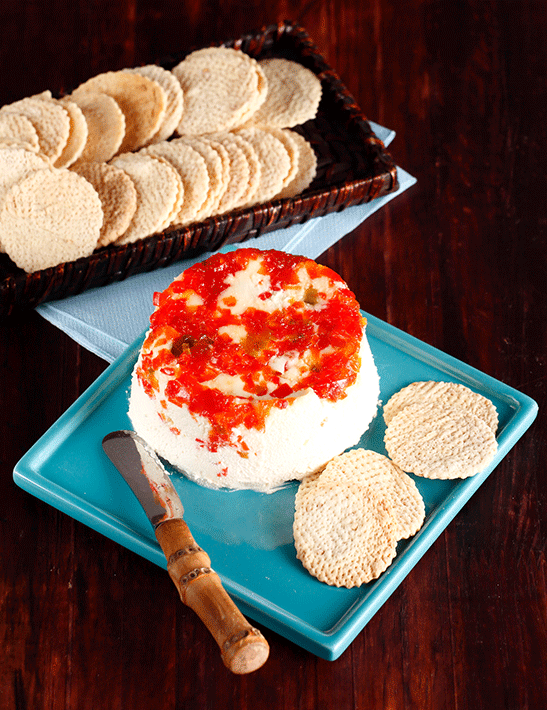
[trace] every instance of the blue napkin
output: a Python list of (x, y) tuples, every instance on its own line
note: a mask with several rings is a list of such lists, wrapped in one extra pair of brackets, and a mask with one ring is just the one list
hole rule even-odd
[[(150, 315), (153, 309), (152, 299), (154, 291), (163, 291), (177, 275), (193, 264), (206, 258), (211, 254), (205, 253), (196, 258), (179, 261), (167, 267), (132, 277), (61, 300), (36, 306), (37, 312), (85, 348), (109, 362), (113, 361), (148, 327)], [(368, 217), (417, 181), (402, 169), (398, 168), (399, 187), (397, 191), (366, 204), (348, 208), (343, 211), (312, 219), (305, 223), (278, 230), (243, 244), (261, 249), (277, 249), (315, 259), (333, 244), (354, 229)], [(395, 136), (395, 132), (371, 122), (374, 133), (388, 146)], [(243, 246), (236, 244), (221, 248), (221, 252), (231, 251)]]

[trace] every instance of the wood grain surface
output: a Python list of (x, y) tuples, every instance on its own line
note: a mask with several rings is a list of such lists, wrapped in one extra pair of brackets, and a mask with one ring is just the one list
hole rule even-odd
[(540, 408), (538, 419), (339, 659), (325, 662), (264, 628), (272, 650), (266, 666), (247, 677), (234, 677), (225, 668), (209, 633), (182, 602), (166, 572), (20, 490), (12, 481), (13, 465), (107, 366), (31, 310), (0, 323), (0, 708), (7, 710), (191, 710), (195, 709), (478, 710), (543, 710), (547, 705), (547, 586), (545, 558), (547, 535), (547, 432), (545, 419), (547, 364), (547, 3), (543, 0), (407, 0), (214, 1), (138, 0), (2, 0), (0, 7), (0, 105), (46, 89), (65, 90), (101, 71), (151, 62), (177, 51), (240, 35), (287, 18), (303, 25), (369, 118), (397, 131), (390, 150), (398, 164), (417, 178), (417, 184), (319, 257), (347, 280), (365, 310), (535, 398)]

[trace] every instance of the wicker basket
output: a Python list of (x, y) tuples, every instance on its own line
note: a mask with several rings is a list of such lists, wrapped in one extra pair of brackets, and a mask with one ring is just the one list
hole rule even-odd
[[(171, 263), (207, 251), (214, 251), (227, 244), (242, 242), (275, 230), (354, 205), (362, 204), (394, 191), (398, 188), (396, 167), (355, 102), (334, 71), (329, 67), (304, 29), (290, 22), (284, 22), (223, 44), (241, 49), (257, 59), (273, 56), (296, 60), (311, 70), (322, 80), (322, 98), (316, 118), (296, 129), (312, 144), (318, 159), (317, 175), (310, 187), (297, 197), (277, 200), (210, 218), (183, 228), (171, 229), (128, 245), (103, 247), (88, 257), (29, 274), (16, 267), (6, 254), (0, 254), (0, 316), (10, 315), (20, 307), (32, 307), (42, 302), (72, 295), (144, 272), (163, 267)], [(186, 52), (164, 58), (159, 64), (169, 69), (184, 58)]]

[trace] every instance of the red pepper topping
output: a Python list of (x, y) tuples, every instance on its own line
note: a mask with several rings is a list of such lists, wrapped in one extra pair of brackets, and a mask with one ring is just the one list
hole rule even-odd
[[(151, 396), (159, 391), (158, 370), (170, 378), (165, 390), (165, 397), (174, 404), (187, 406), (191, 413), (203, 415), (212, 426), (207, 447), (214, 451), (221, 445), (233, 443), (233, 429), (240, 426), (262, 430), (268, 412), (274, 407), (285, 408), (301, 391), (311, 388), (319, 397), (335, 401), (344, 397), (346, 388), (355, 381), (360, 365), (359, 350), (365, 322), (352, 292), (335, 272), (308, 259), (276, 251), (262, 251), (250, 248), (213, 256), (189, 268), (163, 292), (154, 295), (155, 310), (151, 317), (151, 330), (144, 344), (138, 375), (146, 392)], [(249, 284), (251, 305), (239, 313), (237, 294), (244, 299), (244, 290), (233, 289), (219, 298), (238, 279), (234, 276), (258, 260), (259, 266)], [(207, 384), (218, 376), (237, 378), (246, 396), (233, 396)], [(279, 308), (279, 291), (295, 295), (292, 303)], [(285, 370), (296, 369), (284, 382)]]

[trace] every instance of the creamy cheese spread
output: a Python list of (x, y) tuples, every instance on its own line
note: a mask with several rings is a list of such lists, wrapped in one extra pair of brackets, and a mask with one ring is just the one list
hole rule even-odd
[(350, 289), (335, 272), (306, 258), (275, 251), (240, 249), (228, 254), (217, 254), (183, 272), (163, 293), (155, 295), (155, 310), (133, 374), (129, 413), (134, 428), (162, 456), (196, 482), (211, 487), (243, 488), (270, 491), (290, 480), (300, 479), (324, 466), (328, 460), (357, 443), (375, 415), (379, 393), (379, 379), (365, 333), (366, 322)]

